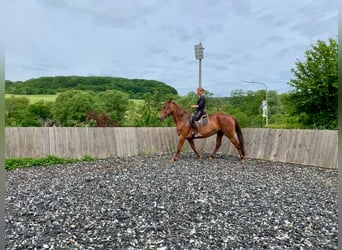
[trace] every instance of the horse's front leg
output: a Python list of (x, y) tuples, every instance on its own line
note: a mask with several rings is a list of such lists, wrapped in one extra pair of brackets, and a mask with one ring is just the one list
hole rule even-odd
[(183, 136), (179, 136), (177, 149), (176, 154), (172, 160), (173, 161), (177, 161), (182, 147), (185, 141), (185, 138)]
[(197, 156), (197, 158), (201, 160), (202, 158), (202, 157), (198, 152), (196, 149), (194, 141), (192, 138), (188, 138), (190, 139), (187, 139), (191, 147)]

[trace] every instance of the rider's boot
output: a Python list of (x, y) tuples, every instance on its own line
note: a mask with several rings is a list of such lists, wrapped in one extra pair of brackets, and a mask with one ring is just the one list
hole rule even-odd
[(202, 137), (203, 136), (200, 132), (200, 126), (199, 122), (195, 121), (194, 123), (196, 130), (196, 135), (195, 133), (194, 137)]

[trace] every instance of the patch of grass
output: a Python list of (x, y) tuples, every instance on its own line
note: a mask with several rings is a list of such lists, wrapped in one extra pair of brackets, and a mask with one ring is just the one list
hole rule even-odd
[(132, 100), (135, 104), (139, 105), (144, 104), (144, 100), (138, 99), (130, 99), (131, 102)]
[(34, 104), (42, 100), (48, 102), (55, 102), (56, 99), (58, 95), (19, 95), (5, 94), (5, 98), (10, 98), (11, 96), (18, 97), (25, 97), (29, 99), (30, 100), (30, 104)]
[(80, 159), (62, 158), (54, 156), (47, 156), (49, 157), (37, 158), (11, 158), (5, 159), (5, 169), (8, 170), (12, 170), (20, 168), (26, 168), (36, 166), (47, 166), (61, 164), (75, 163), (81, 161), (85, 161), (89, 162), (97, 160), (96, 159), (90, 156), (85, 156), (84, 158)]
[[(21, 97), (25, 97), (29, 99), (30, 100), (30, 104), (34, 104), (38, 102), (44, 100), (42, 101), (49, 102), (55, 102), (55, 101), (58, 96), (58, 94), (54, 95), (27, 95), (9, 94), (5, 94), (5, 98), (9, 98), (12, 96), (20, 98)], [(129, 99), (134, 102), (134, 103), (139, 105), (144, 104), (144, 100), (136, 99)]]

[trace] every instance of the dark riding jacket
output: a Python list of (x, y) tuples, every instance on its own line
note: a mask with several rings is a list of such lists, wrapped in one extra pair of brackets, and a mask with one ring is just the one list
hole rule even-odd
[(194, 115), (193, 121), (198, 121), (204, 113), (205, 111), (205, 107), (206, 99), (205, 95), (201, 95), (197, 102), (198, 107), (197, 110), (195, 117)]

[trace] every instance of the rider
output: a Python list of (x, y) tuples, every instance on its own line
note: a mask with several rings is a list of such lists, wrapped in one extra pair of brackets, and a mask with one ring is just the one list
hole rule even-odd
[(196, 114), (192, 117), (191, 124), (196, 130), (195, 138), (196, 137), (202, 136), (199, 131), (199, 123), (198, 121), (204, 113), (205, 112), (205, 108), (206, 98), (204, 94), (204, 90), (202, 87), (198, 87), (197, 89), (197, 93), (199, 96), (199, 98), (196, 105), (191, 105), (191, 108), (196, 108), (197, 110)]

